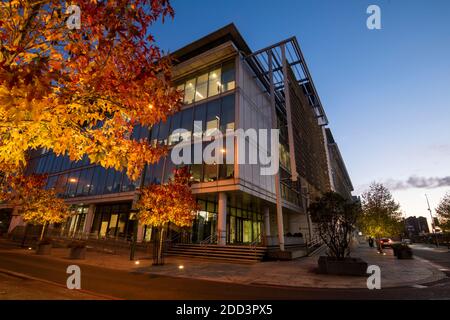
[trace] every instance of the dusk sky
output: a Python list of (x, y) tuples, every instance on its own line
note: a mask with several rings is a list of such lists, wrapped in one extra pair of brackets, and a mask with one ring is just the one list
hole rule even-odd
[[(401, 0), (356, 0), (336, 1), (300, 0), (258, 1), (254, 0), (200, 1), (172, 0), (176, 13), (175, 19), (154, 27), (157, 42), (163, 50), (173, 51), (233, 21), (253, 51), (293, 36), (298, 39), (324, 107), (330, 120), (330, 126), (338, 143), (354, 185), (357, 196), (373, 181), (387, 183), (406, 215), (421, 215), (429, 217), (424, 194), (428, 194), (433, 209), (450, 186), (450, 1), (444, 0), (421, 1)], [(370, 30), (366, 28), (367, 8), (371, 3), (381, 7), (381, 30)]]

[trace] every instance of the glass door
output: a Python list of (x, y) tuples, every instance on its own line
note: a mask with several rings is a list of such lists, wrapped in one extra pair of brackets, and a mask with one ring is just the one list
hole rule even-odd
[(242, 243), (243, 241), (243, 219), (239, 217), (236, 217), (236, 243)]
[(243, 221), (243, 243), (250, 243), (253, 241), (252, 236), (252, 224), (251, 220), (247, 219), (246, 219), (244, 220)]

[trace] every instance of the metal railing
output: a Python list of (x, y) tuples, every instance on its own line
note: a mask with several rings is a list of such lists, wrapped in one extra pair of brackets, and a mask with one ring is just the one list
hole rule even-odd
[(253, 250), (254, 254), (254, 259), (257, 260), (257, 254), (258, 244), (261, 244), (263, 242), (263, 238), (264, 238), (262, 233), (258, 233), (256, 237), (254, 239), (250, 244), (249, 247), (250, 245), (251, 250)]
[(212, 234), (210, 235), (206, 238), (204, 240), (200, 241), (200, 245), (204, 246), (210, 244), (217, 242), (217, 236), (216, 234)]
[(323, 244), (323, 241), (318, 234), (316, 234), (312, 236), (310, 241), (306, 241), (306, 247), (308, 254), (313, 251), (317, 248)]

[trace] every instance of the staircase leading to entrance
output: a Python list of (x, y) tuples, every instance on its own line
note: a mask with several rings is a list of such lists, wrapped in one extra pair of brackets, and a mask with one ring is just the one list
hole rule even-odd
[(267, 247), (253, 246), (235, 246), (231, 245), (223, 246), (212, 244), (175, 244), (168, 248), (166, 254), (170, 256), (177, 256), (208, 259), (217, 260), (250, 263), (261, 261), (264, 257), (267, 251)]

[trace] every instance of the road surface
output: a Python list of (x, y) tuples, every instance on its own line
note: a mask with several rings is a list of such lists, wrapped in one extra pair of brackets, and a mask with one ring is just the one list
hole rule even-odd
[[(119, 299), (138, 299), (203, 300), (216, 299), (227, 300), (302, 299), (306, 300), (329, 299), (450, 299), (450, 278), (424, 286), (414, 287), (390, 288), (378, 290), (358, 289), (326, 289), (304, 288), (292, 288), (224, 283), (201, 280), (179, 278), (123, 271), (85, 265), (80, 264), (81, 270), (81, 287), (88, 292)], [(56, 283), (65, 286), (68, 275), (66, 272), (67, 266), (74, 263), (72, 260), (62, 261), (43, 256), (21, 254), (3, 248), (0, 252), (0, 269), (7, 270)], [(446, 256), (432, 251), (415, 250), (421, 255), (450, 266), (450, 252)]]

